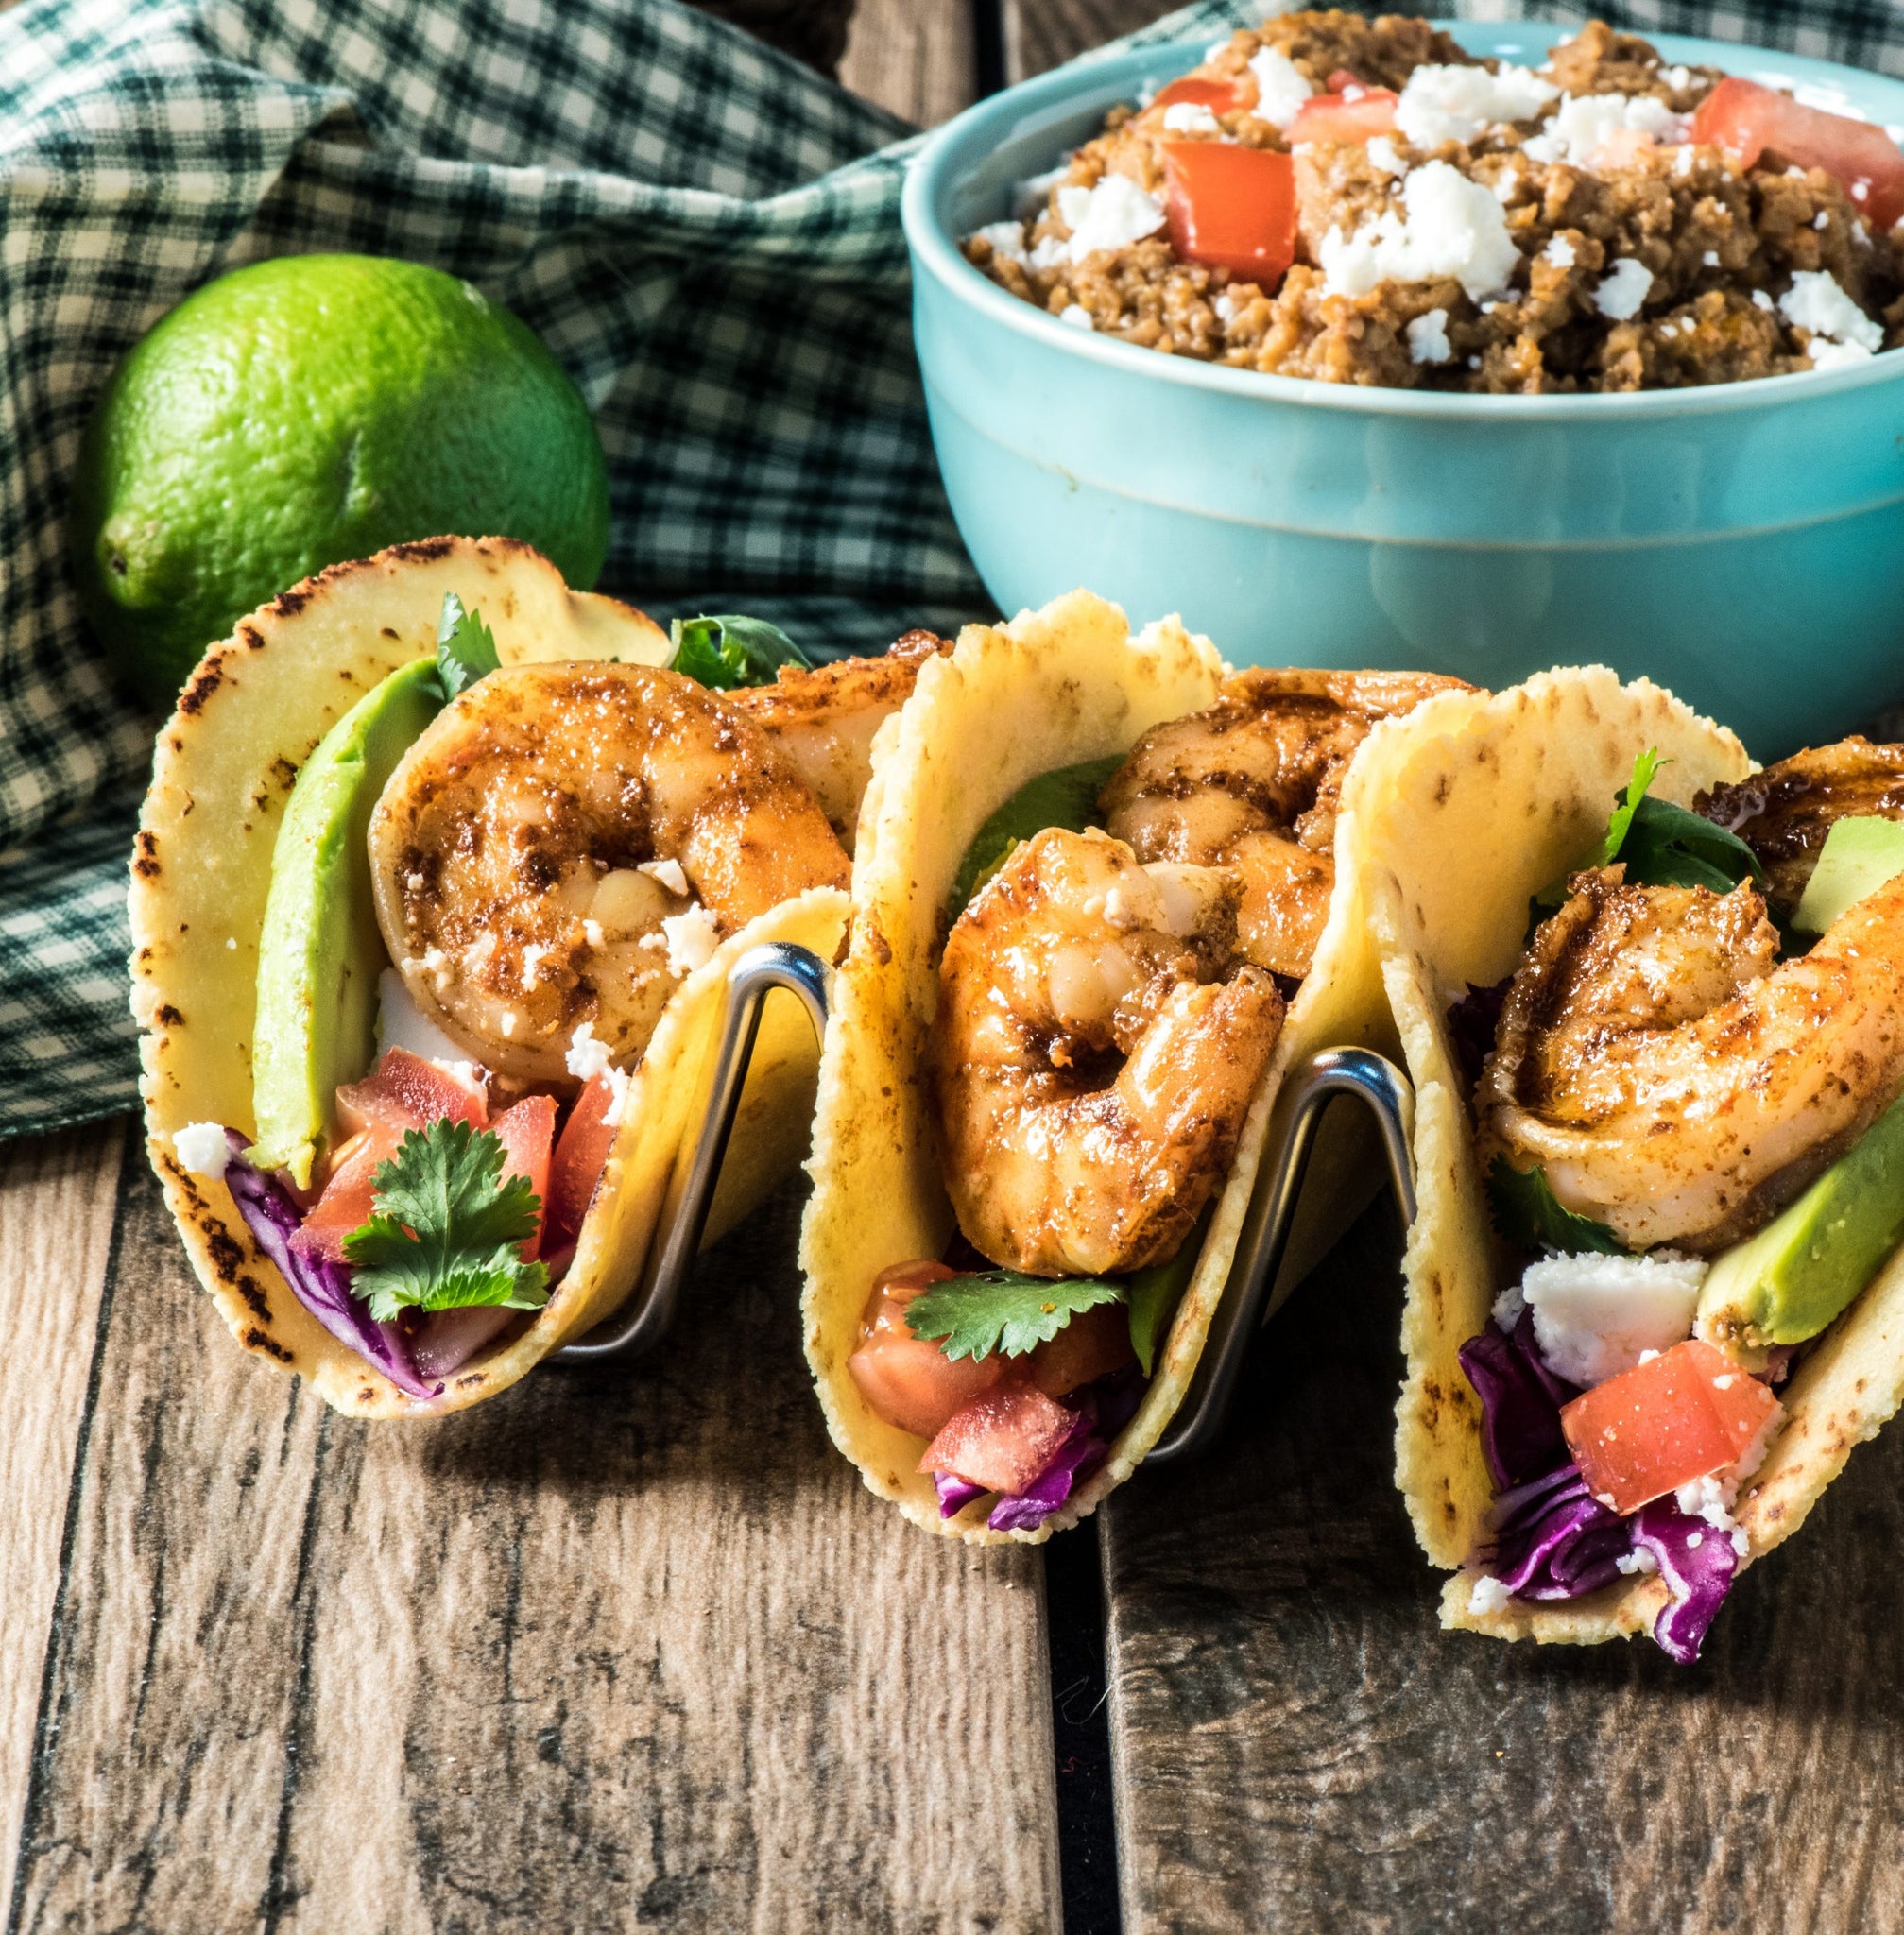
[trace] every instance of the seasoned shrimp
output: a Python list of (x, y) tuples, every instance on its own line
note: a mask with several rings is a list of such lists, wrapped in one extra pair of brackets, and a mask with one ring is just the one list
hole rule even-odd
[(1609, 1224), (1628, 1246), (1716, 1251), (1759, 1228), (1862, 1134), (1904, 1088), (1904, 879), (1858, 902), (1805, 956), (1776, 962), (1777, 938), (1758, 892), (1747, 882), (1723, 896), (1702, 888), (1625, 886), (1620, 865), (1574, 875), (1568, 903), (1540, 929), (1514, 979), (1476, 1097), (1479, 1160), (1484, 1170), (1500, 1153), (1521, 1171), (1539, 1163), (1564, 1207)]
[(923, 629), (902, 635), (883, 657), (850, 658), (815, 668), (783, 667), (773, 685), (738, 690), (726, 696), (762, 729), (788, 767), (814, 793), (849, 853), (852, 850), (860, 802), (870, 776), (871, 742), (881, 723), (906, 703), (926, 659), (952, 649), (951, 642)]
[(378, 918), (390, 954), (418, 1005), (490, 1067), (522, 1079), (560, 1079), (574, 1035), (583, 1024), (623, 1067), (642, 1053), (672, 988), (744, 922), (810, 887), (848, 885), (849, 862), (814, 796), (773, 760), (760, 732), (715, 694), (673, 672), (610, 662), (510, 666), (483, 679), (440, 713), (396, 768), (370, 819), (369, 841)]
[(1378, 721), (1404, 714), (1434, 692), (1465, 688), (1459, 679), (1399, 673), (1250, 670), (1228, 678), (1215, 706), (1157, 727), (1141, 737), (1101, 797), (1106, 827), (1141, 859), (1232, 866), (1244, 882), (1238, 926), (1244, 953), (1256, 965), (1297, 981), (1307, 974), (1326, 921), (1334, 882), (1333, 845), (1341, 785), (1350, 760)]
[(1038, 1276), (1123, 1272), (1167, 1259), (1178, 1249), (1230, 1165), (1238, 1135), (1280, 1029), (1284, 1005), (1270, 975), (1234, 961), (1236, 882), (1225, 871), (1167, 864), (1143, 867), (1122, 841), (1050, 829), (1018, 849), (954, 924), (941, 963), (938, 1002), (924, 1063), (946, 1182), (961, 1229), (993, 1261)]

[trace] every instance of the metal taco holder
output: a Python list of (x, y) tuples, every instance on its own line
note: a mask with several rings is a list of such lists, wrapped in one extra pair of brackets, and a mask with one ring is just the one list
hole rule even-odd
[[(1324, 1111), (1338, 1097), (1357, 1099), (1373, 1113), (1403, 1218), (1412, 1223), (1415, 1208), (1412, 1150), (1414, 1094), (1405, 1074), (1369, 1049), (1347, 1048), (1322, 1051), (1287, 1074), (1272, 1112), (1261, 1165), (1223, 1296), (1186, 1398), (1144, 1463), (1168, 1465), (1206, 1451), (1221, 1434), (1235, 1396), (1249, 1343), (1261, 1323), (1294, 1226), (1303, 1182)], [(767, 998), (780, 989), (799, 999), (818, 1037), (823, 1039), (828, 1012), (826, 966), (799, 945), (772, 942), (748, 950), (729, 970), (716, 1044), (704, 1078), (705, 1099), (695, 1141), (663, 1212), (663, 1225), (640, 1281), (620, 1311), (557, 1356), (576, 1362), (643, 1355), (661, 1340), (673, 1323), (700, 1246)]]

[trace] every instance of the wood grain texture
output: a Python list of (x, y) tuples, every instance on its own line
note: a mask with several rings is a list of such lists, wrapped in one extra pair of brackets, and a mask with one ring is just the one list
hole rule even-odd
[(10, 1927), (156, 1930), (476, 1931), (661, 1928), (1033, 1931), (1055, 1926), (1058, 1887), (1041, 1577), (1036, 1554), (927, 1541), (867, 1495), (826, 1442), (800, 1357), (792, 1264), (798, 1199), (790, 1193), (702, 1262), (697, 1300), (658, 1365), (574, 1371), (551, 1366), (489, 1406), (409, 1429), (346, 1421), (233, 1350), (186, 1267), (143, 1164), (127, 1183), (91, 1431), (40, 1715)]
[(969, 0), (859, 0), (839, 71), (843, 85), (920, 127), (932, 127), (949, 118), (972, 102), (976, 90)]
[(1398, 1228), (1387, 1205), (1371, 1213), (1293, 1300), (1259, 1346), (1243, 1423), (1209, 1466), (1135, 1481), (1106, 1505), (1104, 1532), (1110, 1614), (1110, 1683), (1126, 1935), (1170, 1930), (1459, 1929), (1849, 1931), (1904, 1929), (1904, 1431), (1860, 1449), (1796, 1541), (1746, 1574), (1719, 1618), (1701, 1665), (1678, 1670), (1649, 1644), (1541, 1651), (1436, 1628), (1438, 1577), (1421, 1560), (1392, 1482), (1392, 1407), (1400, 1374)]
[(1007, 75), (1012, 81), (1028, 78), (1068, 61), (1081, 53), (1150, 24), (1175, 9), (1183, 0), (1002, 0)]
[(75, 1458), (85, 1429), (125, 1131), (117, 1120), (60, 1135), (0, 1143), (0, 1330), (14, 1343), (0, 1358), (0, 1578), (6, 1617), (0, 1623), (0, 1902), (9, 1898), (46, 1653), (46, 1635), (54, 1615)]

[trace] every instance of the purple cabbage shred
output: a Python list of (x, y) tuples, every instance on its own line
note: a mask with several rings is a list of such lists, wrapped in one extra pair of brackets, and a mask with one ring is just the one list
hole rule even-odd
[(938, 1498), (942, 1518), (950, 1518), (985, 1493), (985, 1487), (969, 1483), (952, 1474), (941, 1472), (934, 1474), (934, 1481)]
[(302, 1213), (285, 1187), (274, 1176), (253, 1167), (244, 1156), (246, 1139), (227, 1129), (231, 1156), (224, 1178), (240, 1214), (261, 1251), (277, 1266), (298, 1298), (329, 1333), (368, 1360), (403, 1392), (425, 1399), (441, 1394), (442, 1385), (426, 1382), (416, 1368), (409, 1343), (396, 1326), (376, 1323), (352, 1290), (352, 1273), (347, 1265), (303, 1255), (292, 1248), (289, 1240), (301, 1224)]
[(1481, 1079), (1486, 1056), (1493, 1049), (1504, 1002), (1512, 985), (1512, 975), (1485, 988), (1469, 983), (1467, 994), (1449, 1006), (1446, 1014), (1449, 1044), (1471, 1091)]
[(1652, 1553), (1672, 1597), (1653, 1629), (1655, 1641), (1674, 1661), (1688, 1666), (1697, 1660), (1704, 1638), (1737, 1572), (1738, 1557), (1729, 1533), (1679, 1510), (1671, 1497), (1642, 1506), (1632, 1522), (1635, 1544)]
[(1109, 1442), (1099, 1433), (1091, 1409), (1078, 1411), (1069, 1432), (1046, 1466), (1021, 1495), (1002, 1496), (986, 1520), (993, 1531), (1036, 1530), (1067, 1501), (1080, 1478), (1095, 1468), (1108, 1453)]
[(1571, 1462), (1560, 1422), (1560, 1408), (1579, 1394), (1578, 1388), (1554, 1375), (1542, 1361), (1535, 1340), (1531, 1310), (1523, 1312), (1511, 1336), (1493, 1325), (1460, 1347), (1459, 1360), (1483, 1404), (1483, 1449), (1497, 1492), (1512, 1490)]

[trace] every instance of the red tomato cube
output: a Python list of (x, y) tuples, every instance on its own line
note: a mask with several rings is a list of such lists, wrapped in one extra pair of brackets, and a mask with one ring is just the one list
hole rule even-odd
[(1802, 167), (1818, 167), (1836, 177), (1877, 233), (1887, 233), (1904, 213), (1904, 152), (1879, 127), (1802, 104), (1782, 92), (1734, 77), (1722, 80), (1695, 111), (1690, 139), (1724, 147), (1744, 169), (1753, 166), (1767, 148)]
[(399, 1121), (374, 1121), (338, 1148), (330, 1178), (290, 1241), (302, 1254), (334, 1261), (343, 1261), (343, 1239), (361, 1225), (374, 1213), (374, 1176), (380, 1166), (396, 1155), (404, 1136), (414, 1124)]
[(1101, 1305), (1077, 1314), (1053, 1338), (1037, 1345), (1023, 1361), (1032, 1381), (1048, 1396), (1059, 1398), (1134, 1361), (1128, 1310), (1123, 1303)]
[(608, 1070), (588, 1082), (574, 1104), (555, 1146), (545, 1197), (545, 1217), (550, 1251), (577, 1237), (619, 1126), (609, 1121), (619, 1086)]
[(487, 1125), (486, 1089), (479, 1077), (450, 1071), (400, 1047), (386, 1050), (369, 1074), (360, 1082), (340, 1087), (335, 1095), (340, 1125), (347, 1136), (355, 1134), (375, 1122), (420, 1128), (436, 1120), (464, 1121), (478, 1128)]
[(912, 1300), (931, 1284), (949, 1279), (958, 1273), (934, 1259), (895, 1265), (878, 1277), (862, 1322), (859, 1344), (848, 1360), (848, 1370), (873, 1413), (899, 1429), (931, 1440), (972, 1399), (996, 1386), (1005, 1375), (1006, 1361), (997, 1355), (981, 1360), (947, 1358), (939, 1341), (915, 1337), (904, 1315)]
[(1782, 1409), (1771, 1390), (1707, 1343), (1691, 1339), (1583, 1394), (1560, 1411), (1564, 1435), (1592, 1494), (1621, 1515), (1734, 1464)]
[(1371, 87), (1355, 92), (1353, 86), (1347, 92), (1314, 95), (1300, 108), (1285, 131), (1291, 146), (1312, 142), (1363, 143), (1375, 136), (1394, 133), (1398, 95), (1391, 90)]
[(1188, 104), (1206, 107), (1217, 116), (1234, 111), (1242, 105), (1237, 86), (1232, 80), (1185, 76), (1162, 88), (1150, 103), (1151, 110), (1163, 109), (1175, 104)]
[(529, 1180), (540, 1203), (536, 1234), (520, 1246), (524, 1259), (536, 1259), (546, 1224), (556, 1109), (555, 1100), (547, 1095), (530, 1095), (513, 1105), (490, 1123), (503, 1144), (505, 1154), (504, 1175), (523, 1175)]
[(1293, 163), (1286, 153), (1211, 142), (1167, 144), (1164, 147), (1169, 231), (1173, 248), (1181, 260), (1228, 269), (1232, 276), (1272, 292), (1294, 259), (1295, 245), (1295, 202)]
[(1071, 1432), (1077, 1416), (1028, 1383), (1010, 1383), (975, 1398), (951, 1418), (933, 1440), (919, 1464), (920, 1472), (950, 1473), (970, 1483), (1005, 1495), (1022, 1494), (1044, 1470)]

